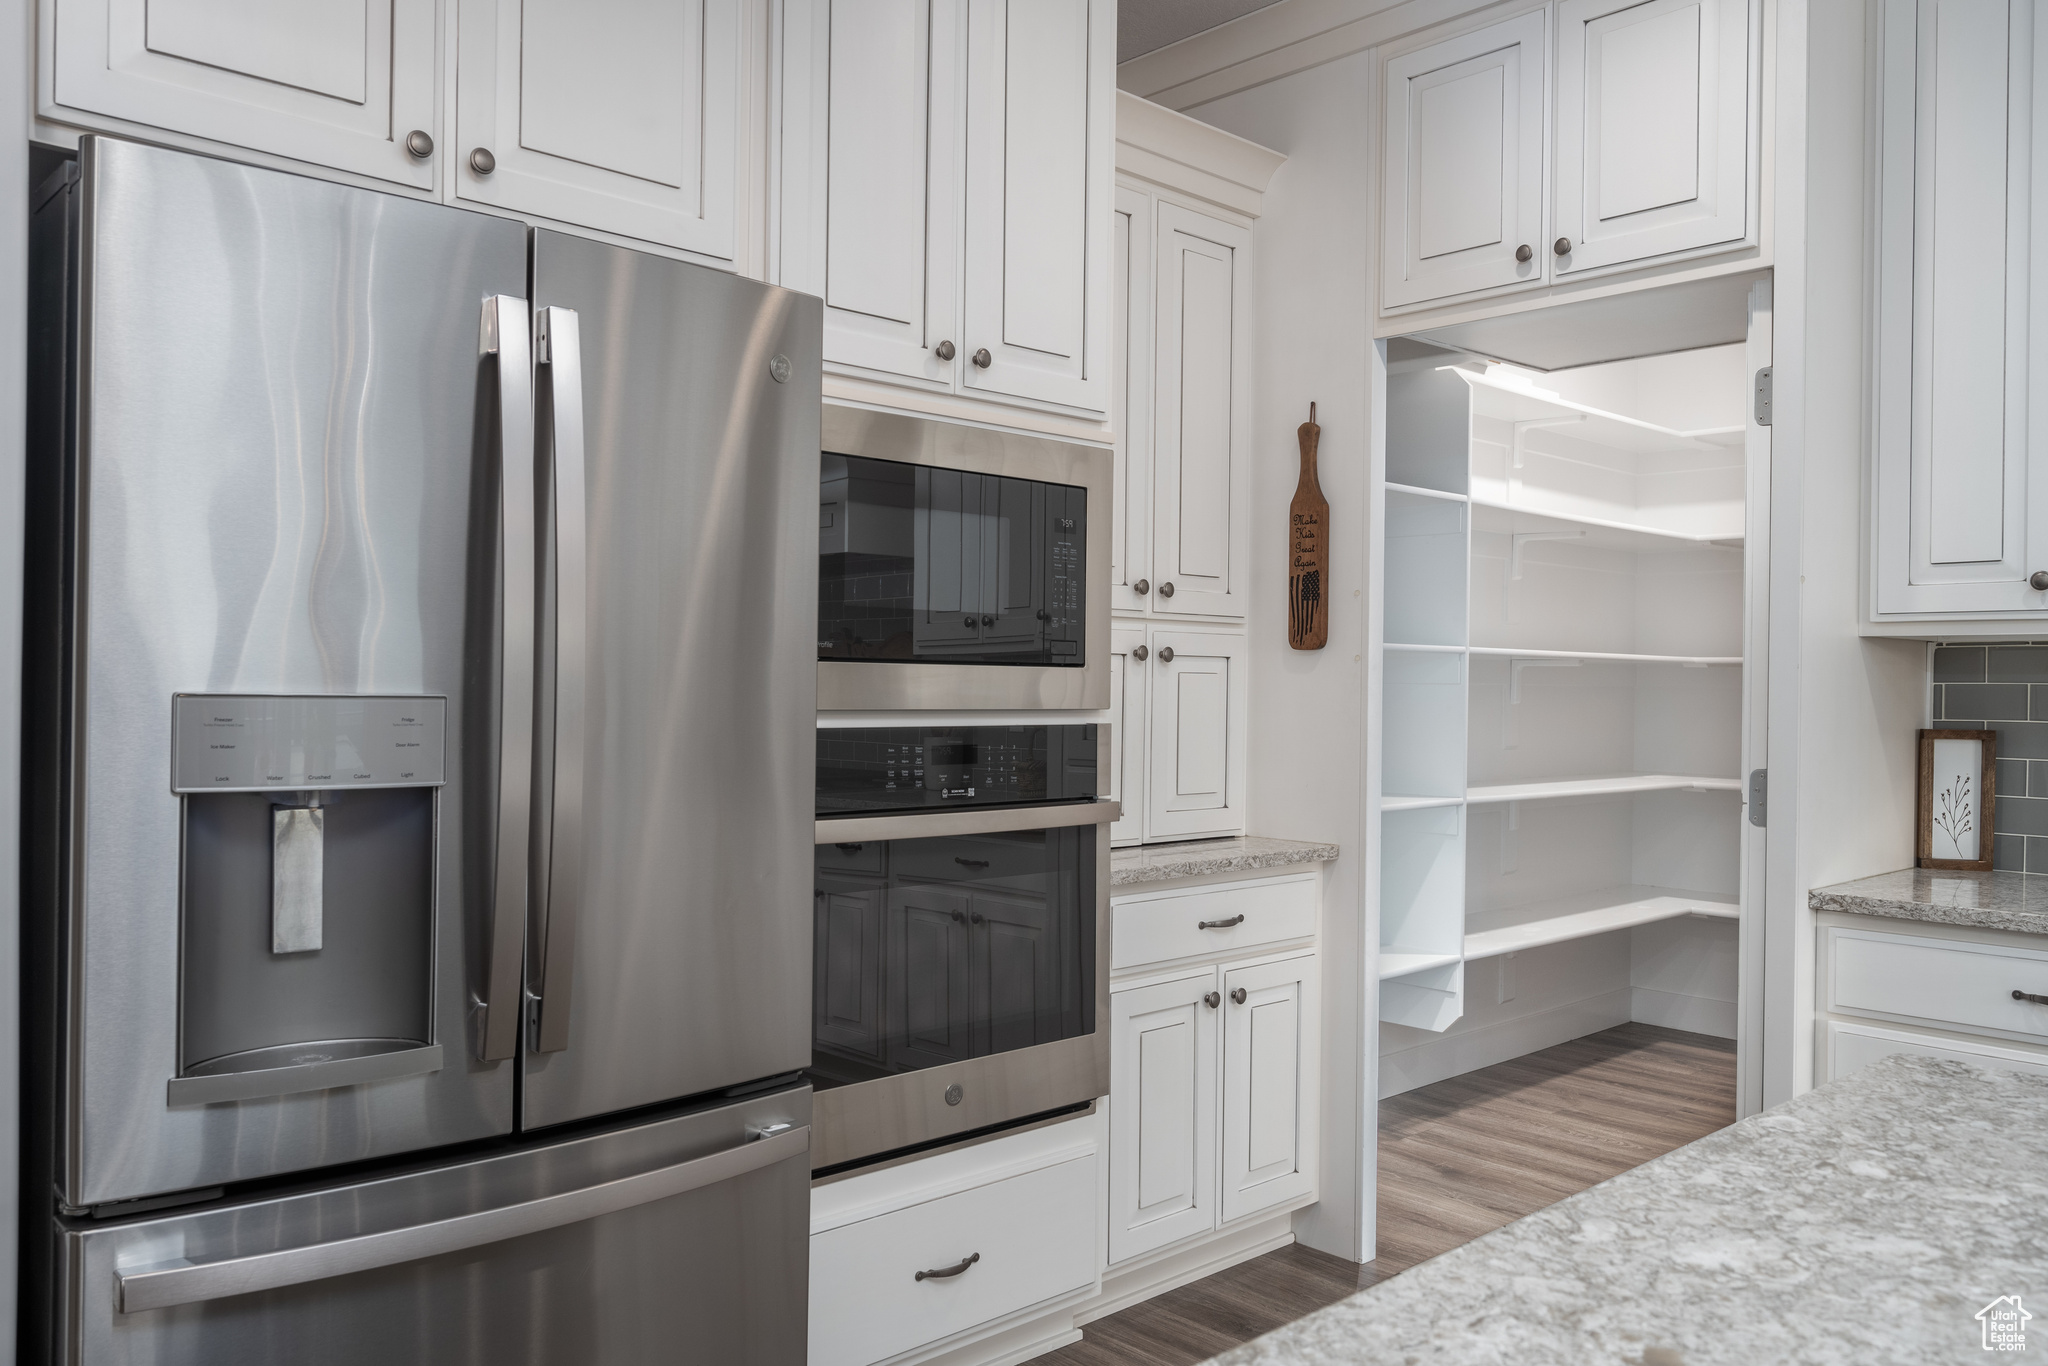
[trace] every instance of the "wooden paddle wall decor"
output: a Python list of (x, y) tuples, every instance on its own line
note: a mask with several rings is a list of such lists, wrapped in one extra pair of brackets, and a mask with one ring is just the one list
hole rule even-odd
[(1298, 650), (1318, 650), (1327, 644), (1329, 575), (1328, 570), (1329, 507), (1317, 477), (1317, 452), (1321, 428), (1316, 422), (1316, 405), (1311, 402), (1309, 420), (1297, 428), (1300, 451), (1300, 477), (1290, 508), (1290, 558), (1288, 582), (1288, 636), (1291, 647)]

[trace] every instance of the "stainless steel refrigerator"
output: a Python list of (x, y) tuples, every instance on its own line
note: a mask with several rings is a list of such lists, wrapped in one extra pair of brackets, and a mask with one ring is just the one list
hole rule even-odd
[(100, 1363), (798, 1363), (804, 1356), (808, 1209), (810, 918), (820, 301), (713, 270), (448, 207), (111, 139), (89, 138), (34, 200), (26, 846), (29, 1125), (24, 1253), (25, 1360)]

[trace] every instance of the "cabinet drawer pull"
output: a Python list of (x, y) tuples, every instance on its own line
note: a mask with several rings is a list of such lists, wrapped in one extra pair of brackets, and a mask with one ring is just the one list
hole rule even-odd
[(2012, 993), (2012, 999), (2019, 1001), (2025, 1001), (2048, 1006), (2048, 995), (2030, 993), (2016, 989)]
[(1245, 1003), (1247, 999), (1247, 990), (1242, 987), (1231, 990), (1230, 995), (1233, 1003), (1241, 1005)]
[(1210, 991), (1204, 995), (1203, 999), (1208, 1008), (1215, 1009), (1219, 1007), (1221, 999), (1220, 994), (1214, 991)]
[(954, 862), (963, 867), (973, 869), (985, 868), (989, 866), (989, 861), (955, 856)]
[(1228, 919), (1198, 921), (1198, 929), (1206, 930), (1211, 929), (1223, 929), (1230, 928), (1242, 923), (1247, 918), (1241, 913)]
[(834, 846), (843, 853), (851, 855), (860, 853), (864, 848), (864, 843), (856, 842), (851, 843), (841, 842)]
[(980, 1254), (976, 1251), (952, 1267), (935, 1270), (920, 1270), (914, 1274), (915, 1281), (920, 1282), (930, 1279), (942, 1279), (956, 1277), (966, 1272), (969, 1268), (980, 1260)]

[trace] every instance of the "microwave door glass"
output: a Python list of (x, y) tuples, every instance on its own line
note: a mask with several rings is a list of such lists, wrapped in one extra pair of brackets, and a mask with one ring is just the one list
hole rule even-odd
[(1086, 490), (1067, 485), (826, 453), (821, 464), (819, 659), (1082, 667), (1086, 517)]

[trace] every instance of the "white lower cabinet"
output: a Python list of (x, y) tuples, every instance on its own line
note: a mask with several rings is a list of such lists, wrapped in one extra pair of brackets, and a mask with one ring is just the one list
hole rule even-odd
[(1125, 816), (1111, 828), (1114, 843), (1235, 836), (1244, 833), (1248, 652), (1245, 634), (1163, 624), (1144, 626), (1125, 619), (1112, 629), (1112, 795), (1122, 802)]
[(808, 1366), (862, 1366), (923, 1360), (1096, 1290), (1101, 1268), (1099, 1115), (1089, 1116), (822, 1185), (813, 1189)]
[(1312, 952), (1252, 963), (1214, 965), (1111, 992), (1112, 1095), (1109, 1188), (1109, 1260), (1113, 1265), (1259, 1213), (1312, 1200), (1317, 1186), (1318, 1060), (1317, 956)]
[(1818, 995), (1823, 1017), (1816, 1077), (1832, 1081), (1894, 1054), (1941, 1058), (2002, 1070), (2048, 1076), (2048, 939), (2035, 948), (1966, 927), (1903, 926), (1895, 931), (1887, 922), (1844, 919), (1819, 926)]

